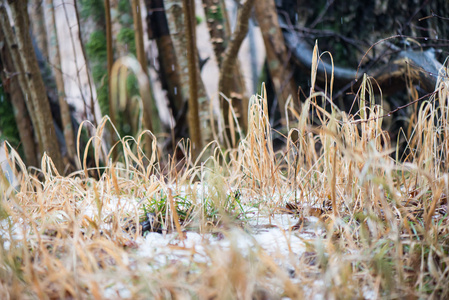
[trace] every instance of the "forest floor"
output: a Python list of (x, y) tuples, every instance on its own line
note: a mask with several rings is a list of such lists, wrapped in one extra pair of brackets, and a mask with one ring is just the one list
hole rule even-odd
[[(123, 138), (121, 159), (117, 163), (80, 170), (66, 176), (59, 175), (47, 157), (37, 173), (27, 170), (14, 150), (8, 149), (7, 158), (19, 184), (11, 184), (1, 173), (0, 240), (0, 298), (7, 298), (184, 299), (237, 299), (444, 298), (449, 296), (449, 224), (447, 211), (449, 134), (447, 114), (449, 101), (449, 81), (442, 81), (434, 98), (422, 104), (413, 125), (416, 130), (409, 141), (410, 156), (400, 161), (391, 157), (392, 147), (381, 125), (382, 107), (372, 104), (363, 107), (354, 119), (335, 108), (329, 113), (319, 107), (319, 95), (307, 99), (293, 127), (285, 138), (285, 147), (275, 152), (272, 146), (272, 132), (267, 115), (267, 100), (264, 95), (251, 97), (248, 133), (235, 150), (214, 149), (214, 156), (194, 162), (188, 152), (183, 160), (175, 161), (153, 156), (146, 158), (130, 138)], [(309, 117), (312, 111), (321, 119), (321, 126), (312, 126)], [(359, 95), (369, 96), (368, 90), (361, 90)], [(92, 151), (101, 153), (97, 143)]]

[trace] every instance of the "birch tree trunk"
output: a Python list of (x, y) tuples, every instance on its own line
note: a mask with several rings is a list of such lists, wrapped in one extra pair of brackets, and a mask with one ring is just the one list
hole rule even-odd
[[(136, 52), (137, 58), (140, 63), (143, 70), (145, 74), (149, 77), (147, 59), (144, 47), (143, 38), (143, 29), (141, 15), (141, 8), (139, 0), (132, 0), (132, 6), (134, 25), (135, 34)], [(143, 103), (143, 114), (145, 127), (151, 131), (155, 131), (157, 132), (161, 130), (160, 120), (158, 115), (156, 105), (153, 103), (151, 95), (146, 96), (141, 94)]]
[(64, 83), (61, 66), (61, 61), (59, 43), (57, 35), (56, 20), (54, 8), (54, 0), (46, 0), (46, 4), (48, 9), (50, 21), (48, 31), (49, 29), (50, 47), (49, 58), (51, 65), (53, 68), (53, 73), (55, 77), (56, 85), (58, 93), (58, 97), (62, 122), (64, 136), (66, 144), (68, 157), (71, 161), (75, 161), (76, 151), (75, 140), (69, 106), (66, 100), (66, 97)]
[[(87, 24), (92, 27), (91, 22), (86, 22), (86, 20), (81, 20), (79, 13), (80, 8), (78, 7), (78, 3), (81, 3), (81, 1), (73, 1), (74, 9), (77, 22), (78, 26), (78, 38), (80, 45), (82, 57), (86, 65), (86, 75), (88, 80), (89, 92), (90, 115), (92, 116), (92, 120), (95, 127), (98, 126), (97, 114), (95, 112), (96, 103), (97, 101), (102, 113), (108, 109), (108, 103), (105, 104), (106, 100), (101, 99), (100, 95), (101, 84), (95, 80), (94, 71), (93, 73), (94, 68), (102, 63), (88, 56), (86, 52), (86, 40), (82, 38), (84, 34), (86, 37), (90, 35), (84, 33), (88, 32), (86, 31)], [(103, 30), (104, 25), (101, 21), (98, 23), (94, 21), (94, 29), (99, 30)], [(88, 115), (87, 114), (87, 99), (83, 98), (84, 105), (85, 111), (85, 118), (87, 119)], [(94, 99), (94, 95), (95, 85), (97, 85), (96, 88), (97, 99)], [(81, 82), (80, 77), (78, 72), (78, 83), (81, 87)], [(67, 11), (64, 3), (63, 6), (67, 16)], [(102, 105), (107, 106), (103, 111)], [(73, 41), (73, 36), (70, 31), (71, 38)], [(76, 53), (74, 46), (73, 48), (74, 53)], [(75, 54), (75, 62), (77, 60)], [(89, 31), (89, 34), (93, 33)]]
[[(184, 15), (182, 9), (182, 2), (179, 0), (167, 0), (165, 3), (166, 12), (171, 36), (175, 47), (176, 57), (180, 67), (181, 89), (184, 98), (187, 99), (190, 92), (187, 53), (185, 48), (186, 42), (186, 35), (184, 21)], [(206, 145), (213, 140), (213, 134), (214, 122), (210, 107), (210, 100), (207, 95), (199, 71), (199, 64), (194, 64), (197, 69), (196, 74), (196, 79), (198, 90), (197, 98), (198, 100), (198, 112), (199, 116), (202, 140), (202, 144)]]

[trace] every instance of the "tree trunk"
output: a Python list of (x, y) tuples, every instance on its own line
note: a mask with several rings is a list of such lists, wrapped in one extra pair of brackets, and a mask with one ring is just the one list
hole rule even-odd
[[(13, 62), (13, 66), (17, 73), (17, 76), (21, 89), (26, 101), (25, 101), (29, 115), (33, 124), (37, 124), (34, 106), (32, 101), (26, 95), (30, 95), (28, 84), (20, 57), (18, 49), (13, 30), (9, 22), (9, 18), (5, 6), (0, 6), (0, 18), (1, 26), (5, 38), (6, 46)], [(40, 133), (39, 129), (35, 127), (34, 131), (38, 141), (38, 145), (41, 153), (42, 149), (42, 145)]]
[[(82, 37), (83, 33), (83, 24), (89, 24), (89, 22), (81, 22), (79, 14), (79, 9), (77, 3), (79, 2), (75, 1), (73, 2), (78, 28), (78, 38), (80, 46), (82, 52), (82, 56), (86, 65), (86, 73), (88, 81), (90, 100), (89, 98), (90, 109), (90, 113), (92, 117), (93, 124), (96, 128), (99, 124), (98, 123), (97, 116), (95, 112), (95, 106), (96, 108), (94, 97), (94, 89), (93, 85), (95, 84), (95, 80), (90, 72), (92, 71), (92, 66), (86, 53), (85, 42)], [(87, 101), (83, 96), (83, 100), (85, 109), (85, 116), (87, 120)], [(79, 86), (81, 86), (80, 76), (78, 71), (77, 81), (78, 79)], [(97, 91), (97, 100), (101, 110), (100, 101), (98, 94), (98, 88)], [(66, 15), (67, 13), (64, 2), (63, 4)], [(70, 32), (72, 41), (74, 41), (71, 31)], [(76, 54), (75, 56), (75, 62), (77, 66), (79, 64), (76, 61)], [(74, 46), (73, 48), (74, 53), (76, 53)], [(94, 24), (98, 27), (101, 27), (97, 24)]]
[[(143, 38), (143, 29), (141, 15), (141, 9), (139, 0), (132, 0), (132, 8), (133, 14), (135, 35), (136, 51), (137, 58), (140, 63), (143, 70), (145, 74), (149, 77), (147, 59), (144, 47)], [(144, 109), (143, 116), (144, 120), (143, 120), (145, 127), (151, 131), (159, 132), (161, 129), (159, 118), (155, 104), (153, 103), (151, 95), (148, 95), (148, 97), (144, 97), (142, 94), (143, 108)]]
[(47, 152), (53, 161), (58, 171), (63, 172), (64, 168), (61, 156), (48, 100), (44, 84), (40, 72), (35, 54), (32, 45), (29, 29), (29, 22), (27, 10), (27, 1), (23, 0), (17, 1), (10, 1), (11, 10), (15, 21), (16, 32), (18, 48), (21, 63), (27, 75), (25, 76), (29, 89), (32, 105), (27, 106), (34, 108), (35, 119), (33, 123), (34, 128), (39, 131), (41, 139), (43, 151)]
[[(229, 95), (232, 87), (234, 70), (237, 60), (239, 50), (242, 43), (247, 34), (249, 26), (249, 17), (255, 0), (247, 0), (241, 9), (238, 19), (235, 31), (225, 53), (220, 71), (219, 80), (219, 90), (225, 95)], [(228, 118), (228, 124), (230, 125), (234, 122), (232, 116), (229, 105), (225, 99), (223, 102), (223, 114), (225, 119)], [(236, 145), (235, 133), (231, 131), (232, 147)]]
[(147, 11), (147, 17), (148, 39), (155, 39), (158, 50), (158, 57), (160, 68), (160, 73), (162, 85), (166, 89), (172, 112), (175, 119), (179, 117), (178, 115), (187, 99), (182, 97), (183, 95), (181, 91), (180, 70), (176, 57), (174, 46), (169, 31), (167, 19), (165, 12), (163, 0), (145, 0), (145, 3)]
[[(109, 128), (110, 128), (110, 139), (111, 145), (115, 145), (117, 142), (117, 138), (115, 130), (112, 128), (119, 126), (116, 117), (115, 107), (113, 102), (111, 82), (111, 73), (114, 61), (113, 41), (112, 36), (111, 8), (110, 1), (108, 0), (104, 0), (105, 18), (106, 47), (107, 74), (106, 75), (106, 88), (108, 91), (109, 113), (110, 120), (112, 124)], [(117, 160), (118, 152), (116, 147), (112, 153), (112, 157), (115, 162)]]
[(43, 0), (32, 0), (30, 8), (30, 17), (32, 21), (31, 23), (32, 29), (33, 34), (39, 49), (44, 57), (45, 59), (49, 59), (49, 54), (47, 42), (47, 33), (44, 13), (43, 4)]
[(147, 58), (145, 52), (143, 41), (143, 30), (141, 16), (141, 12), (140, 1), (138, 0), (132, 0), (132, 8), (134, 24), (135, 38), (136, 50), (136, 54), (137, 58), (141, 65), (146, 75), (147, 74), (148, 76), (148, 71)]
[[(7, 86), (5, 82), (9, 82), (8, 92), (10, 96), (10, 100), (13, 107), (15, 119), (19, 133), (20, 140), (24, 151), (26, 165), (36, 167), (38, 166), (36, 146), (34, 139), (33, 126), (25, 103), (24, 94), (19, 83), (19, 76), (17, 71), (14, 66), (13, 60), (9, 51), (8, 47), (5, 46), (0, 49), (0, 58), (3, 65), (1, 66), (2, 72), (2, 80), (5, 90)], [(6, 40), (2, 30), (0, 30), (0, 40)], [(4, 17), (1, 13), (0, 17)]]
[(262, 32), (264, 43), (266, 49), (268, 65), (268, 69), (272, 78), (278, 102), (281, 115), (284, 122), (286, 117), (285, 110), (286, 101), (290, 95), (296, 100), (296, 85), (292, 77), (293, 73), (290, 67), (289, 60), (290, 56), (285, 45), (281, 29), (280, 29), (276, 7), (273, 0), (267, 0), (265, 1), (259, 1), (255, 7), (256, 17)]
[(198, 108), (198, 95), (197, 72), (197, 68), (196, 55), (197, 57), (195, 30), (196, 26), (194, 18), (195, 14), (194, 7), (194, 2), (191, 0), (183, 0), (183, 6), (184, 22), (186, 30), (186, 39), (189, 80), (188, 120), (189, 128), (189, 134), (192, 144), (192, 154), (195, 160), (202, 149), (202, 143), (200, 123)]
[(67, 149), (67, 155), (71, 161), (75, 161), (76, 151), (75, 140), (69, 106), (66, 100), (65, 90), (63, 76), (61, 68), (61, 61), (59, 43), (57, 35), (56, 21), (54, 7), (54, 0), (46, 0), (46, 3), (50, 13), (51, 13), (49, 26), (50, 48), (50, 54), (49, 59), (52, 66), (58, 92), (58, 97), (62, 122), (63, 131)]
[(104, 0), (105, 14), (106, 41), (107, 64), (107, 73), (106, 77), (107, 77), (108, 92), (109, 98), (110, 112), (109, 112), (112, 123), (116, 126), (115, 114), (111, 112), (112, 106), (111, 99), (112, 99), (111, 95), (110, 80), (111, 72), (114, 60), (113, 46), (112, 35), (112, 25), (111, 21), (110, 2), (109, 0)]
[[(178, 0), (171, 0), (165, 2), (166, 11), (170, 32), (173, 42), (175, 48), (176, 56), (181, 71), (180, 76), (182, 85), (181, 92), (186, 100), (189, 96), (189, 79), (187, 54), (185, 48), (186, 42), (186, 38), (183, 12), (182, 11), (182, 3)], [(199, 65), (195, 63), (198, 88), (198, 110), (202, 139), (202, 144), (206, 145), (213, 140), (213, 135), (214, 121), (210, 111), (210, 100), (207, 95), (199, 71)]]
[[(203, 0), (203, 6), (214, 52), (219, 66), (221, 67), (227, 46), (228, 46), (231, 33), (224, 0)], [(225, 95), (231, 99), (233, 107), (236, 111), (239, 119), (246, 131), (247, 125), (247, 120), (248, 98), (246, 94), (245, 84), (238, 59), (232, 71), (233, 82), (230, 93)], [(227, 126), (228, 126), (227, 118), (224, 119)]]

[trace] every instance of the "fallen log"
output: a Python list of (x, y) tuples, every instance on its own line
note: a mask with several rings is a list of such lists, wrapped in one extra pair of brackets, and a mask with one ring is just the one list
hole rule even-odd
[[(438, 76), (447, 76), (447, 69), (444, 69), (442, 64), (435, 59), (435, 51), (432, 47), (425, 51), (403, 50), (393, 57), (388, 64), (383, 65), (368, 72), (363, 69), (358, 69), (345, 68), (337, 66), (332, 67), (331, 63), (321, 60), (317, 68), (317, 80), (320, 82), (325, 82), (326, 78), (330, 79), (330, 74), (334, 73), (334, 88), (348, 89), (352, 86), (353, 91), (358, 89), (363, 74), (367, 73), (376, 80), (383, 94), (392, 94), (404, 88), (407, 84), (407, 80), (411, 80), (412, 84), (416, 85), (426, 92), (430, 92), (434, 91), (438, 80)], [(285, 42), (292, 54), (293, 62), (302, 70), (309, 74), (312, 66), (312, 50), (305, 40), (300, 37), (298, 33), (291, 29), (283, 32)], [(279, 19), (282, 28), (288, 28), (281, 15)], [(378, 88), (374, 92), (379, 93)]]

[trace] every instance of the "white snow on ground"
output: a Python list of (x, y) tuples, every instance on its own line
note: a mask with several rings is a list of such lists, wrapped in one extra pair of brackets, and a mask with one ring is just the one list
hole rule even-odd
[[(271, 255), (276, 254), (277, 258), (291, 254), (300, 255), (305, 251), (304, 241), (323, 234), (322, 228), (316, 227), (317, 218), (308, 217), (304, 229), (300, 234), (297, 230), (292, 231), (292, 227), (298, 222), (298, 218), (292, 214), (274, 214), (267, 216), (259, 213), (256, 208), (245, 206), (242, 208), (246, 212), (247, 224), (246, 228), (232, 232), (232, 238), (237, 238), (238, 246), (244, 253), (248, 252), (248, 248), (260, 247)], [(162, 234), (153, 232), (148, 232), (136, 241), (139, 247), (139, 255), (155, 259), (162, 266), (172, 259), (186, 259), (190, 261), (193, 252), (195, 262), (204, 262), (204, 247), (230, 248), (230, 241), (224, 236), (220, 239), (216, 238), (214, 234), (209, 233), (203, 234), (187, 230), (184, 241), (180, 239), (178, 233), (174, 232)], [(115, 197), (102, 202), (102, 215), (105, 216), (118, 210), (129, 212), (131, 218), (142, 210), (137, 199), (123, 197), (119, 198)], [(92, 218), (98, 214), (98, 207), (93, 198), (88, 201), (84, 201), (82, 207), (78, 207), (84, 215)], [(180, 188), (186, 195), (190, 193), (188, 187)], [(196, 192), (201, 193), (202, 188), (197, 188)]]
[(204, 234), (200, 234), (195, 232), (186, 232), (184, 241), (180, 239), (178, 233), (174, 232), (168, 234), (148, 233), (143, 237), (137, 240), (139, 247), (139, 256), (152, 258), (162, 265), (173, 259), (190, 261), (193, 254), (193, 261), (200, 263), (207, 262), (205, 247), (212, 248), (216, 247), (225, 250), (231, 248), (229, 236), (237, 241), (237, 246), (245, 256), (252, 248), (259, 247), (271, 255), (275, 255), (278, 258), (287, 257), (291, 253), (300, 256), (305, 250), (303, 239), (308, 239), (308, 234), (302, 235), (295, 231), (289, 229), (297, 222), (292, 215), (282, 215), (274, 215), (270, 225), (269, 218), (259, 218), (257, 227), (251, 227), (247, 230), (236, 229), (217, 238), (215, 234), (208, 233)]
[[(311, 231), (321, 235), (323, 229), (315, 228), (313, 220), (309, 223), (305, 234), (295, 231), (291, 231), (291, 227), (297, 223), (297, 219), (293, 215), (281, 214), (276, 214), (269, 217), (261, 216), (249, 220), (249, 228), (236, 228), (222, 234), (207, 233), (203, 234), (190, 231), (185, 232), (185, 240), (180, 239), (179, 234), (175, 232), (164, 234), (149, 232), (136, 240), (138, 247), (134, 255), (140, 258), (147, 259), (152, 262), (147, 266), (139, 265), (139, 268), (144, 269), (148, 268), (152, 270), (165, 267), (173, 262), (180, 262), (184, 265), (191, 265), (197, 263), (211, 263), (210, 253), (225, 253), (233, 247), (237, 247), (243, 256), (247, 256), (253, 251), (264, 251), (276, 261), (281, 268), (292, 269), (289, 262), (292, 253), (296, 260), (305, 250), (304, 240), (309, 240)], [(120, 298), (129, 298), (126, 291), (117, 284), (107, 289), (106, 294), (116, 295), (120, 294)], [(314, 294), (312, 299), (324, 299), (324, 295)], [(296, 279), (291, 279), (296, 282)]]
[[(186, 266), (191, 266), (197, 264), (208, 264), (212, 262), (211, 253), (225, 253), (236, 248), (245, 258), (255, 251), (263, 251), (270, 256), (282, 269), (294, 271), (291, 261), (296, 260), (306, 251), (305, 242), (315, 240), (324, 234), (324, 229), (318, 226), (318, 219), (313, 217), (306, 218), (302, 230), (292, 230), (293, 226), (298, 223), (298, 218), (291, 214), (275, 214), (267, 215), (259, 214), (255, 208), (245, 207), (247, 220), (246, 225), (222, 232), (218, 227), (216, 232), (201, 234), (197, 232), (189, 231), (183, 232), (185, 239), (181, 239), (177, 232), (164, 233), (148, 232), (136, 240), (137, 247), (130, 256), (150, 263), (134, 267), (150, 273), (157, 269), (166, 267), (174, 262), (180, 263)], [(133, 216), (135, 212), (140, 212), (138, 199), (122, 197), (115, 197), (103, 202), (102, 217), (117, 211), (118, 207)], [(27, 226), (23, 227), (23, 222), (16, 223), (9, 229), (8, 218), (0, 222), (0, 232), (4, 234), (4, 249), (9, 249), (10, 245), (8, 232), (12, 232), (12, 238), (19, 243), (23, 235), (23, 230), (28, 230)], [(112, 279), (103, 293), (106, 298), (132, 299), (131, 291), (123, 284)], [(99, 213), (94, 199), (86, 199), (82, 203), (81, 211), (83, 215), (93, 218)], [(325, 295), (318, 293), (325, 284), (322, 280), (316, 280), (314, 291), (303, 290), (309, 299), (325, 299)], [(375, 299), (376, 295), (373, 290), (366, 286), (360, 289), (364, 299)], [(300, 284), (300, 279), (295, 277), (290, 279), (296, 284)], [(109, 224), (103, 222), (102, 227), (107, 228)]]

